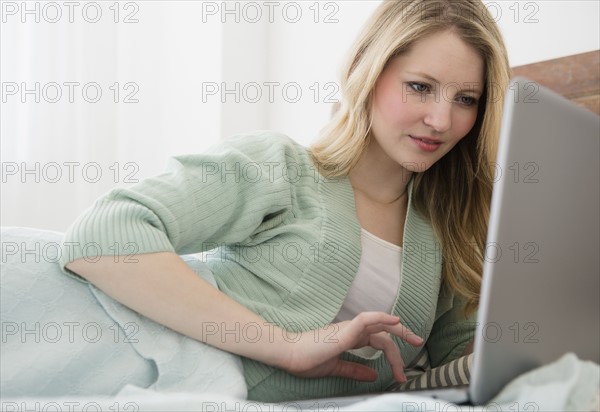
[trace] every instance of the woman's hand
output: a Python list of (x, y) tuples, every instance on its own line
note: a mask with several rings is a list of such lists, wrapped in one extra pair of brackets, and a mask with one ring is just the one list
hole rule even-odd
[(405, 382), (404, 364), (399, 350), (391, 338), (390, 334), (397, 336), (413, 346), (418, 346), (422, 344), (423, 340), (401, 324), (399, 318), (383, 312), (363, 312), (350, 321), (340, 322), (318, 330), (304, 333), (298, 341), (289, 343), (289, 354), (284, 369), (294, 375), (304, 377), (314, 377), (337, 376), (350, 378), (362, 381), (374, 381), (377, 377), (377, 372), (373, 369), (361, 364), (339, 359), (342, 353), (349, 350), (369, 346), (383, 351), (392, 368), (394, 378), (400, 382)]

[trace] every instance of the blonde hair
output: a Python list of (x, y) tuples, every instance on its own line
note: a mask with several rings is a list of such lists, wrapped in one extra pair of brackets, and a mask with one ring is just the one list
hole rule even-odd
[(441, 244), (443, 261), (442, 276), (444, 284), (466, 300), (465, 314), (471, 313), (478, 306), (493, 178), (493, 170), (502, 111), (503, 96), (510, 77), (510, 70), (506, 51), (499, 29), (483, 3), (478, 0), (410, 0), (406, 1), (384, 1), (369, 20), (355, 44), (342, 74), (341, 85), (342, 98), (338, 109), (315, 143), (310, 148), (311, 155), (319, 170), (328, 177), (346, 176), (364, 152), (371, 138), (370, 129), (371, 125), (370, 112), (373, 90), (380, 75), (391, 59), (408, 51), (415, 42), (433, 33), (450, 30), (479, 52), (485, 64), (485, 83), (474, 127), (451, 151), (427, 170), (415, 175), (412, 195), (415, 209), (430, 221)]

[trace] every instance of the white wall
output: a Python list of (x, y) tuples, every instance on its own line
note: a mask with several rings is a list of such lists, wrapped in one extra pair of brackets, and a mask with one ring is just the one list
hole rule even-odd
[[(277, 5), (260, 7), (262, 15), (261, 25), (252, 22), (257, 14), (254, 7), (240, 7), (240, 22), (236, 22), (231, 15), (220, 16), (226, 19), (224, 39), (226, 44), (236, 51), (226, 54), (224, 64), (224, 78), (226, 90), (234, 90), (236, 83), (240, 84), (240, 101), (235, 103), (233, 94), (224, 95), (223, 136), (254, 129), (267, 128), (287, 133), (297, 140), (307, 144), (313, 139), (329, 117), (333, 103), (339, 96), (338, 76), (343, 58), (366, 18), (381, 2), (369, 1), (326, 1), (272, 2)], [(247, 4), (267, 4), (263, 2), (247, 2)]]
[[(201, 2), (72, 2), (77, 6), (71, 9), (62, 2), (17, 2), (3, 1), (0, 51), (2, 92), (1, 123), (0, 127), (2, 169), (1, 224), (35, 227), (62, 231), (98, 197), (117, 185), (129, 185), (145, 177), (161, 173), (170, 155), (201, 151), (221, 136), (221, 106), (219, 102), (202, 102), (200, 85), (207, 80), (218, 82), (222, 81), (222, 24), (218, 21), (197, 22), (203, 11)], [(78, 83), (71, 99), (67, 83)], [(83, 85), (95, 85), (84, 93)], [(62, 91), (62, 97), (56, 98), (56, 90)], [(96, 103), (96, 89), (102, 92)], [(24, 89), (35, 91), (29, 95)]]
[[(1, 224), (65, 230), (73, 219), (108, 189), (161, 172), (169, 155), (199, 152), (222, 137), (254, 129), (277, 129), (308, 145), (329, 117), (336, 94), (340, 64), (363, 22), (380, 1), (340, 1), (257, 2), (139, 1), (118, 3), (119, 17), (116, 23), (113, 2), (79, 2), (71, 22), (64, 2), (54, 2), (62, 8), (62, 19), (51, 24), (56, 12), (50, 2), (1, 2), (0, 75), (3, 88), (0, 127), (2, 171)], [(486, 1), (504, 33), (512, 66), (599, 49), (599, 1), (501, 1)], [(99, 103), (87, 103), (78, 87), (72, 103), (65, 94), (58, 103), (33, 101), (35, 96), (9, 93), (13, 83), (31, 88), (37, 83), (42, 87), (53, 82), (99, 83), (103, 94)], [(94, 17), (94, 3), (102, 10), (102, 17), (96, 24), (85, 20)], [(40, 12), (39, 24), (34, 14), (22, 14), (21, 5)], [(108, 88), (119, 81), (119, 101), (114, 103), (114, 91)], [(135, 90), (136, 103), (123, 103), (126, 96)], [(98, 164), (103, 177), (93, 183)], [(73, 177), (65, 164), (76, 164)], [(56, 183), (56, 163), (63, 176)], [(23, 175), (22, 165), (34, 171)], [(138, 22), (125, 23), (127, 15)]]
[[(302, 25), (285, 23), (281, 20), (271, 28), (270, 77), (282, 81), (295, 81), (303, 85), (306, 96), (313, 97), (313, 92), (307, 88), (317, 81), (321, 86), (321, 94), (318, 104), (307, 100), (294, 105), (283, 101), (270, 109), (269, 127), (287, 132), (302, 143), (310, 143), (329, 116), (331, 104), (325, 102), (324, 84), (338, 81), (339, 68), (343, 57), (367, 17), (382, 1), (339, 1), (331, 3), (337, 5), (335, 16), (339, 22), (315, 24), (307, 20)], [(600, 49), (600, 2), (595, 0), (573, 1), (567, 0), (531, 1), (497, 0), (485, 2), (493, 17), (500, 27), (506, 42), (511, 65), (516, 66), (573, 54)], [(323, 4), (320, 11), (326, 11)], [(333, 8), (326, 10), (331, 13)]]
[(483, 0), (499, 25), (504, 37), (508, 49), (511, 66), (518, 66), (565, 56), (600, 49), (600, 2), (596, 0), (562, 0), (528, 1), (502, 0), (491, 1)]

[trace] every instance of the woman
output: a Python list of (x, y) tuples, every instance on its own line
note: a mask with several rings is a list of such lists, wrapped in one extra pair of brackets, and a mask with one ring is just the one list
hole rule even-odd
[[(425, 345), (434, 366), (468, 353), (474, 329), (473, 316), (478, 300), (486, 228), (492, 185), (490, 172), (501, 113), (501, 96), (492, 94), (508, 85), (509, 67), (501, 35), (481, 1), (385, 1), (375, 13), (357, 41), (343, 76), (341, 106), (319, 140), (308, 150), (284, 136), (264, 131), (230, 139), (204, 154), (178, 157), (169, 172), (127, 189), (118, 189), (101, 199), (71, 227), (65, 239), (71, 246), (60, 264), (134, 310), (181, 333), (242, 357), (250, 399), (277, 400), (381, 390), (394, 381), (405, 381), (403, 369)], [(177, 255), (204, 251), (219, 289), (197, 277)], [(254, 340), (241, 339), (234, 333), (202, 333), (209, 322), (228, 332), (250, 324), (257, 328)], [(99, 244), (102, 258), (88, 259), (85, 244)]]

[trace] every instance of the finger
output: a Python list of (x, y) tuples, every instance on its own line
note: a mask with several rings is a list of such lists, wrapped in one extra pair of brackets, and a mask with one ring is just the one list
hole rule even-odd
[(371, 335), (386, 331), (404, 340), (408, 343), (414, 346), (419, 346), (423, 344), (423, 339), (417, 335), (408, 328), (400, 323), (400, 318), (383, 312), (363, 312), (356, 316), (350, 323), (345, 331), (352, 342), (347, 343), (354, 347), (357, 343), (364, 346), (369, 339)]
[(335, 376), (348, 378), (360, 381), (369, 382), (374, 382), (377, 378), (378, 374), (375, 370), (364, 365), (358, 363), (341, 360), (339, 360), (331, 374), (331, 376)]
[(423, 344), (424, 340), (407, 327), (399, 323), (392, 326), (386, 326), (385, 329), (388, 332), (398, 337), (408, 343), (414, 346), (419, 346)]
[(390, 327), (399, 323), (400, 318), (383, 312), (362, 312), (352, 319), (352, 320), (340, 323), (340, 325), (344, 324), (338, 335), (338, 341), (343, 349), (346, 350), (357, 347), (361, 347), (367, 345), (370, 335), (384, 331), (387, 331), (386, 327)]
[(387, 333), (385, 332), (372, 336), (371, 342), (371, 346), (376, 349), (382, 350), (392, 369), (395, 380), (402, 383), (406, 382), (407, 379), (404, 373), (404, 367), (405, 365), (398, 347)]
[(358, 314), (355, 318), (366, 326), (377, 324), (383, 324), (394, 325), (400, 322), (400, 317), (396, 316), (383, 312), (363, 312)]
[(393, 326), (399, 324), (400, 320), (399, 316), (393, 316), (384, 312), (362, 312), (351, 320), (349, 328), (354, 331), (355, 334), (361, 335), (364, 337), (387, 330), (385, 326)]
[[(364, 331), (365, 335), (370, 335), (379, 333), (385, 331), (397, 336), (413, 346), (419, 346), (423, 344), (423, 339), (407, 327), (400, 323), (400, 318), (396, 317), (395, 316), (396, 322), (391, 324), (381, 322), (369, 324), (364, 327)], [(370, 317), (366, 321), (374, 321), (384, 318)]]

